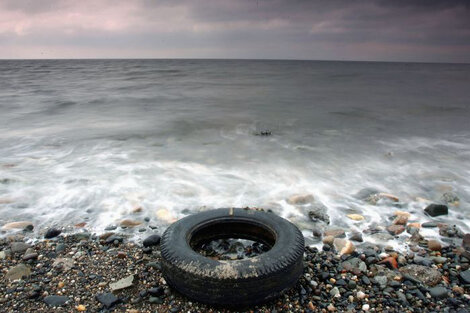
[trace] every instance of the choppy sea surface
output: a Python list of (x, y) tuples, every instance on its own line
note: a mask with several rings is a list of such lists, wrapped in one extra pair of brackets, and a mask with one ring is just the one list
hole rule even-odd
[[(170, 222), (194, 212), (219, 207), (261, 207), (269, 209), (295, 222), (309, 238), (313, 226), (308, 217), (310, 205), (298, 206), (290, 204), (285, 200), (296, 194), (313, 194), (316, 202), (325, 205), (332, 225), (360, 231), (377, 224), (388, 225), (396, 208), (412, 213), (411, 221), (422, 222), (432, 220), (422, 212), (427, 200), (439, 203), (443, 193), (451, 191), (461, 199), (457, 205), (449, 207), (449, 215), (434, 220), (453, 223), (468, 233), (470, 214), (470, 65), (443, 64), (290, 61), (202, 60), (3, 60), (0, 64), (0, 225), (14, 221), (34, 221), (36, 231), (52, 226), (70, 225), (85, 222), (88, 230), (102, 232), (105, 227), (127, 219), (141, 221), (142, 234), (150, 233), (149, 224), (163, 231)], [(399, 203), (384, 202), (373, 205), (356, 198), (354, 194), (366, 187), (393, 194), (400, 199)], [(360, 213), (366, 220), (354, 221), (345, 216), (350, 213)], [(256, 136), (261, 132), (270, 130), (271, 136)], [(434, 236), (433, 230), (426, 230), (428, 236)]]

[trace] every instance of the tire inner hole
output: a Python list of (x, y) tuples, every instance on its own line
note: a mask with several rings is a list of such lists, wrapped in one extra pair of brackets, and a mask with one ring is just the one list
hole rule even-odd
[(188, 239), (191, 248), (198, 253), (206, 257), (216, 260), (238, 260), (255, 257), (264, 253), (270, 250), (274, 244), (276, 240), (274, 232), (266, 227), (250, 222), (230, 221), (222, 222), (218, 221), (204, 225), (196, 229)]

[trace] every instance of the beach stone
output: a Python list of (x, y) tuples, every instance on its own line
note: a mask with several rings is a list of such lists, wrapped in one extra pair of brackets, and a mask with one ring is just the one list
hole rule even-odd
[(397, 211), (394, 212), (394, 216), (399, 217), (406, 217), (408, 220), (411, 216), (411, 214), (409, 212), (397, 210)]
[(366, 188), (362, 189), (353, 196), (357, 199), (364, 200), (365, 200), (371, 196), (376, 194), (380, 193), (380, 191), (376, 189), (372, 188)]
[(405, 231), (405, 227), (402, 225), (391, 225), (387, 227), (387, 231), (391, 234), (394, 235), (398, 235), (404, 232)]
[(63, 243), (58, 243), (55, 249), (56, 253), (60, 253), (64, 251), (66, 247), (67, 246)]
[(160, 235), (154, 234), (146, 238), (143, 242), (143, 246), (146, 247), (155, 246), (159, 244), (161, 239)]
[(460, 200), (456, 193), (452, 192), (453, 191), (448, 191), (443, 194), (441, 198), (441, 201), (447, 204), (458, 205), (458, 204)]
[(424, 222), (426, 223), (422, 223), (421, 226), (424, 228), (434, 228), (438, 226), (438, 223), (434, 222)]
[(429, 216), (434, 217), (448, 214), (448, 208), (446, 205), (436, 204), (429, 204), (424, 210)]
[(10, 246), (12, 253), (21, 253), (25, 252), (29, 247), (30, 249), (30, 245), (23, 242), (12, 242)]
[(388, 280), (387, 276), (383, 275), (377, 276), (375, 276), (374, 279), (377, 284), (379, 284), (380, 288), (384, 289), (386, 287)]
[(334, 241), (335, 237), (331, 236), (325, 236), (323, 239), (323, 244), (332, 246)]
[(433, 268), (427, 266), (419, 265), (411, 264), (413, 265), (408, 265), (400, 268), (399, 270), (403, 275), (407, 275), (416, 280), (426, 285), (430, 286), (434, 286), (442, 281), (442, 276), (439, 271)]
[(20, 263), (14, 267), (9, 270), (5, 276), (6, 279), (12, 281), (20, 279), (30, 276), (31, 272), (30, 267), (22, 263)]
[(333, 297), (340, 297), (341, 295), (339, 290), (338, 287), (335, 287), (331, 289), (330, 292), (330, 296)]
[(34, 249), (30, 248), (28, 248), (22, 258), (25, 261), (32, 259), (36, 259), (38, 258), (38, 254)]
[(462, 247), (467, 250), (470, 250), (470, 233), (468, 234), (466, 234), (463, 236)]
[(2, 260), (6, 258), (6, 252), (4, 251), (0, 251), (0, 260)]
[(68, 300), (69, 302), (69, 298), (65, 296), (53, 295), (52, 295), (44, 298), (44, 302), (50, 306), (63, 306)]
[(115, 305), (120, 302), (120, 299), (113, 294), (111, 293), (100, 293), (95, 296), (96, 300), (106, 307), (108, 309), (109, 309)]
[(148, 288), (148, 292), (151, 296), (158, 297), (164, 296), (163, 295), (164, 293), (164, 289), (163, 288), (159, 286), (160, 287), (153, 287), (149, 289)]
[(336, 251), (338, 251), (340, 255), (349, 254), (350, 254), (355, 251), (355, 247), (353, 243), (347, 239), (335, 238), (333, 242), (334, 248), (335, 246)]
[(59, 268), (64, 272), (66, 272), (73, 268), (74, 264), (74, 260), (71, 258), (57, 258), (53, 263), (53, 267), (55, 268)]
[(455, 225), (450, 225), (443, 223), (439, 223), (438, 226), (440, 235), (446, 237), (456, 237), (463, 238), (464, 234), (460, 228)]
[(44, 236), (45, 239), (50, 239), (56, 237), (61, 234), (62, 230), (55, 228), (51, 228), (47, 230)]
[(459, 274), (460, 279), (466, 284), (470, 284), (470, 268), (469, 270), (463, 271)]
[(433, 262), (437, 264), (443, 264), (447, 262), (447, 258), (445, 257), (436, 257), (432, 258)]
[(135, 227), (142, 224), (142, 222), (134, 220), (127, 219), (120, 221), (120, 226), (122, 227), (126, 227), (130, 228)]
[(383, 241), (388, 241), (394, 239), (394, 238), (390, 233), (386, 232), (378, 232), (380, 233), (375, 233), (370, 236), (376, 240)]
[(363, 242), (363, 240), (362, 233), (358, 232), (354, 232), (350, 235), (349, 240), (359, 242)]
[(330, 222), (330, 218), (328, 214), (327, 215), (328, 208), (320, 202), (317, 202), (312, 204), (309, 208), (310, 209), (308, 215), (311, 220), (315, 222), (321, 221), (327, 224), (331, 223)]
[(465, 293), (465, 289), (459, 286), (456, 285), (452, 287), (452, 291), (459, 294), (463, 294)]
[(442, 250), (442, 246), (439, 241), (435, 240), (429, 240), (428, 243), (428, 249), (432, 251), (440, 251)]
[(351, 259), (344, 261), (342, 264), (343, 269), (353, 273), (355, 274), (359, 274), (360, 272), (364, 273), (367, 272), (367, 266), (363, 261), (358, 258), (351, 258)]
[(164, 301), (160, 298), (158, 297), (150, 296), (148, 301), (150, 302), (148, 303), (157, 304), (162, 304), (163, 302)]
[(324, 231), (324, 236), (332, 236), (335, 238), (344, 238), (345, 236), (345, 232), (343, 229), (339, 228), (329, 228)]
[(392, 223), (395, 225), (406, 225), (408, 221), (408, 217), (403, 215), (399, 216), (397, 216)]
[(434, 287), (429, 289), (429, 294), (430, 292), (431, 297), (435, 298), (440, 299), (446, 298), (448, 295), (448, 291), (446, 288), (438, 286), (439, 287)]
[(31, 231), (34, 229), (34, 226), (32, 222), (28, 221), (17, 221), (19, 222), (14, 222), (8, 223), (2, 226), (2, 230), (7, 230), (20, 229), (24, 230)]
[(286, 201), (288, 204), (295, 205), (305, 205), (311, 203), (313, 203), (315, 200), (314, 196), (311, 194), (295, 194), (297, 195), (293, 195), (286, 199)]
[(347, 217), (352, 220), (356, 221), (360, 221), (364, 220), (364, 216), (363, 216), (359, 214), (347, 214)]
[(134, 275), (130, 275), (114, 283), (110, 283), (109, 285), (112, 291), (115, 291), (127, 288), (132, 286), (133, 285)]

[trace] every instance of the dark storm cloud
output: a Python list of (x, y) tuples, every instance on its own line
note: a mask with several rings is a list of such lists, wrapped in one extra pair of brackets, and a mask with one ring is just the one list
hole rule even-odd
[[(186, 0), (137, 1), (109, 0), (83, 1), (57, 0), (51, 1), (33, 0), (0, 0), (0, 45), (6, 46), (4, 50), (24, 53), (27, 49), (32, 53), (37, 49), (48, 48), (56, 57), (79, 56), (89, 57), (95, 55), (102, 58), (108, 53), (114, 56), (137, 57), (235, 57), (324, 59), (391, 60), (470, 62), (470, 1), (402, 0), (341, 1), (337, 0), (207, 0), (192, 1)], [(4, 53), (0, 51), (0, 57), (9, 57)]]

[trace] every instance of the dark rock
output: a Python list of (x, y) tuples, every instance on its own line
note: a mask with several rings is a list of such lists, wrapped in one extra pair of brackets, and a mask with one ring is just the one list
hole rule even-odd
[(162, 304), (163, 302), (163, 300), (161, 298), (152, 296), (152, 297), (149, 298), (149, 302), (153, 304)]
[(146, 238), (143, 242), (143, 246), (146, 247), (156, 246), (160, 243), (161, 237), (158, 235), (156, 234), (154, 234)]
[(468, 270), (461, 272), (459, 275), (460, 279), (466, 284), (470, 284), (470, 270)]
[(44, 298), (44, 302), (50, 306), (63, 306), (68, 300), (69, 302), (69, 298), (65, 296), (52, 295)]
[(424, 228), (432, 228), (437, 227), (438, 223), (434, 222), (424, 222), (426, 223), (422, 223), (421, 226)]
[(51, 228), (47, 230), (44, 236), (45, 239), (50, 239), (56, 237), (61, 234), (62, 230), (54, 228)]
[(117, 225), (112, 225), (108, 226), (103, 230), (108, 231), (112, 231), (116, 229), (117, 229)]
[(433, 217), (443, 215), (447, 215), (448, 213), (448, 208), (446, 205), (436, 204), (429, 204), (424, 210), (428, 215)]
[(164, 293), (164, 288), (159, 286), (157, 287), (153, 287), (149, 289), (148, 288), (148, 292), (151, 296), (158, 297), (162, 296)]
[(108, 309), (120, 302), (120, 299), (113, 294), (111, 293), (100, 293), (95, 296), (96, 300), (102, 304)]
[(429, 288), (429, 292), (431, 296), (431, 297), (439, 299), (446, 298), (448, 294), (448, 290), (446, 288), (438, 286), (439, 287), (434, 287), (430, 289)]

